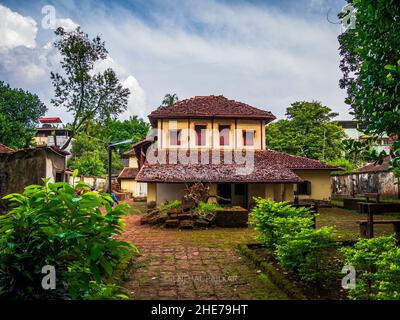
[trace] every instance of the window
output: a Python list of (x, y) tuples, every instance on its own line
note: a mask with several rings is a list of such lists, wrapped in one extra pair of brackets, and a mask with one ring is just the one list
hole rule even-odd
[(206, 132), (207, 126), (205, 125), (195, 125), (196, 139), (196, 145), (198, 146), (202, 146), (206, 145)]
[(181, 130), (179, 129), (173, 129), (169, 131), (170, 139), (170, 145), (176, 145), (174, 146), (181, 145), (180, 134), (181, 136)]
[(306, 180), (297, 184), (297, 190), (299, 195), (310, 195), (311, 193), (311, 182)]
[(220, 145), (223, 146), (227, 146), (231, 143), (229, 141), (230, 129), (230, 125), (219, 125), (219, 131)]
[(255, 130), (243, 130), (243, 145), (246, 146), (253, 146), (254, 144)]

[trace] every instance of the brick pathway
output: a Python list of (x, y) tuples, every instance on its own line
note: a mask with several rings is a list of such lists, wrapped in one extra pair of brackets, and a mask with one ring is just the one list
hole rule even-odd
[(286, 295), (274, 285), (270, 281), (267, 276), (256, 269), (251, 265), (235, 251), (237, 244), (252, 241), (252, 229), (231, 229), (213, 228), (206, 230), (194, 230), (178, 231), (139, 224), (140, 215), (132, 215), (127, 217), (124, 238), (135, 244), (141, 252), (141, 256), (137, 257), (129, 280), (123, 286), (129, 290), (133, 299), (287, 299)]

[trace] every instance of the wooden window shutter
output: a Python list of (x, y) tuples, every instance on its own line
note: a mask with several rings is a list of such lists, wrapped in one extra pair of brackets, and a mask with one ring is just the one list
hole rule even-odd
[(306, 193), (307, 195), (311, 195), (311, 182), (310, 181), (306, 181), (307, 185), (306, 183), (307, 188), (306, 191), (307, 189)]

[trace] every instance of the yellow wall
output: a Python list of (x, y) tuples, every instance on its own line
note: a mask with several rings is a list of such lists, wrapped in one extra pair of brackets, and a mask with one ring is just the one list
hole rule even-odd
[(140, 184), (136, 181), (133, 179), (121, 179), (121, 190), (124, 192), (128, 192), (132, 193), (133, 196), (139, 196), (140, 194)]
[[(299, 199), (308, 199), (325, 200), (329, 200), (331, 197), (331, 192), (330, 171), (328, 170), (293, 170), (294, 173), (298, 175), (301, 179), (311, 181), (311, 195), (299, 195)], [(297, 191), (297, 185), (296, 188)]]
[(138, 162), (136, 157), (134, 156), (130, 156), (129, 159), (129, 165), (127, 165), (131, 168), (138, 168)]
[(157, 201), (157, 187), (156, 183), (148, 183), (147, 186), (147, 202)]
[[(235, 132), (235, 120), (214, 119), (213, 125), (211, 119), (175, 119), (165, 119), (161, 120), (158, 120), (158, 132), (159, 144), (163, 148), (207, 148), (240, 149), (244, 148), (249, 149), (265, 149), (265, 122), (256, 120), (237, 120), (237, 129)], [(229, 125), (231, 126), (229, 143), (231, 144), (227, 146), (219, 146), (219, 125)], [(206, 146), (196, 146), (196, 135), (194, 129), (196, 125), (207, 125), (206, 140)], [(242, 129), (255, 130), (254, 146), (243, 146), (243, 136)], [(181, 142), (180, 146), (170, 145), (170, 129), (181, 130), (181, 134), (180, 138)]]

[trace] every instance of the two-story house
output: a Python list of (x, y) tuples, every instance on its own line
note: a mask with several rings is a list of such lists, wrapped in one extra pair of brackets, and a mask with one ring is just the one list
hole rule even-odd
[(197, 96), (154, 111), (148, 116), (153, 128), (153, 139), (147, 139), (135, 145), (130, 154), (137, 158), (139, 170), (136, 176), (136, 181), (147, 184), (147, 201), (159, 203), (183, 197), (188, 184), (202, 182), (208, 185), (211, 192), (225, 199), (224, 203), (249, 207), (254, 203), (253, 197), (266, 197), (278, 201), (293, 201), (295, 191), (299, 194), (299, 198), (320, 199), (330, 199), (331, 193), (330, 172), (339, 169), (316, 160), (268, 150), (265, 134), (267, 124), (275, 119), (274, 114), (221, 96)]

